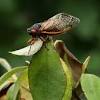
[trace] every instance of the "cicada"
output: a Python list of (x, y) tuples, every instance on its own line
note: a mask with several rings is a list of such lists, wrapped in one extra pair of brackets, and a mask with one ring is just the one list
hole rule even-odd
[(54, 16), (43, 22), (37, 23), (34, 24), (34, 25), (27, 29), (27, 31), (32, 37), (32, 39), (28, 42), (32, 44), (33, 44), (35, 39), (38, 38), (39, 38), (44, 41), (48, 36), (53, 36), (67, 32), (77, 25), (80, 21), (80, 19), (71, 15), (70, 15), (66, 13), (60, 13), (58, 14), (57, 14)]

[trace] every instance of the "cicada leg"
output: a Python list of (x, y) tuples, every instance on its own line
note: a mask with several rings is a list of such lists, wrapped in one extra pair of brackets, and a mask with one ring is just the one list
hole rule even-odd
[(45, 38), (41, 36), (39, 38), (44, 42), (46, 42), (46, 38)]
[(46, 49), (49, 50), (47, 46), (47, 45), (46, 41), (52, 40), (52, 37), (48, 35), (45, 35), (45, 37), (41, 36), (39, 37), (43, 42)]
[(33, 39), (29, 39), (27, 43), (30, 45), (34, 44), (35, 40), (35, 38), (31, 38)]
[(48, 40), (52, 40), (52, 37), (48, 35), (46, 35), (38, 37), (44, 42), (46, 42)]

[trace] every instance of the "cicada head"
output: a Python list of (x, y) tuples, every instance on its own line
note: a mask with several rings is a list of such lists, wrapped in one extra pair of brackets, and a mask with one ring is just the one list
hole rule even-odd
[(31, 34), (38, 33), (41, 26), (41, 23), (37, 23), (35, 24), (29, 28), (27, 30), (28, 33)]

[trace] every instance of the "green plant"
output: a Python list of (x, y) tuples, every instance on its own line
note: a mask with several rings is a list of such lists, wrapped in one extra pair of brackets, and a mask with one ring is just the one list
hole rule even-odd
[(100, 78), (94, 75), (88, 74), (84, 74), (86, 68), (88, 64), (90, 57), (87, 58), (84, 63), (82, 63), (69, 51), (61, 40), (57, 40), (54, 44), (52, 40), (48, 40), (37, 53), (32, 56), (31, 62), (30, 64), (26, 66), (22, 66), (13, 68), (8, 68), (7, 61), (1, 58), (0, 61), (2, 65), (5, 65), (6, 62), (6, 69), (9, 69), (5, 74), (0, 77), (0, 94), (2, 94), (0, 97), (3, 98), (4, 98), (4, 96), (3, 92), (6, 87), (7, 89), (5, 94), (5, 98), (7, 98), (2, 100), (18, 100), (22, 99), (29, 100), (73, 100), (99, 100), (100, 88)]
[[(0, 90), (1, 98), (5, 93), (5, 99), (10, 100), (61, 100), (90, 100), (95, 99), (97, 100), (100, 92), (99, 90), (100, 86), (100, 78), (98, 78), (92, 75), (84, 74), (85, 70), (87, 67), (90, 57), (87, 57), (87, 58), (84, 63), (81, 63), (66, 47), (63, 41), (57, 39), (54, 43), (51, 36), (61, 34), (68, 31), (78, 24), (80, 22), (79, 18), (70, 15), (65, 13), (59, 13), (46, 21), (39, 23), (34, 24), (31, 28), (28, 28), (28, 31), (32, 38), (28, 43), (30, 43), (30, 45), (22, 49), (11, 52), (9, 52), (16, 55), (25, 56), (32, 56), (31, 61), (25, 66), (16, 67), (12, 69), (10, 65), (3, 59), (1, 59), (1, 63), (8, 71), (8, 72), (1, 76), (0, 79)], [(90, 89), (89, 85), (95, 87)], [(96, 83), (97, 84), (93, 84), (94, 79)], [(93, 92), (98, 89), (98, 92)], [(93, 76), (93, 78), (91, 81), (91, 76)], [(90, 82), (89, 84), (89, 79), (92, 83), (92, 85)]]

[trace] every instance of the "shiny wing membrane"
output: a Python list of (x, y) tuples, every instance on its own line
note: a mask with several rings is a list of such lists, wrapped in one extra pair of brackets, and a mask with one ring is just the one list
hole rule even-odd
[(42, 22), (41, 25), (41, 30), (40, 28), (41, 32), (42, 33), (47, 34), (51, 35), (49, 34), (54, 35), (59, 34), (69, 31), (73, 26), (77, 25), (80, 21), (79, 19), (75, 17), (65, 13), (60, 13), (52, 17), (46, 21)]

